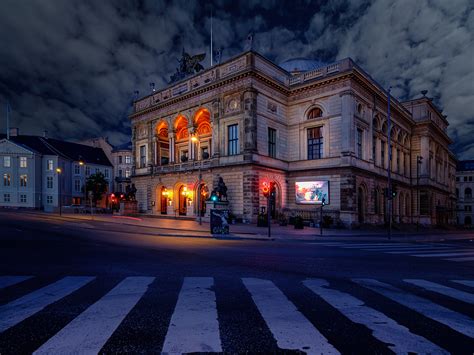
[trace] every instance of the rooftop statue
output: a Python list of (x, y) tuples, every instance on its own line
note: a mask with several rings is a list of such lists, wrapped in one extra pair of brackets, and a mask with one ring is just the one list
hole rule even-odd
[(204, 69), (204, 67), (199, 63), (205, 59), (206, 54), (204, 53), (192, 56), (185, 52), (183, 47), (182, 56), (178, 61), (179, 65), (176, 69), (176, 73), (173, 74), (170, 78), (170, 83), (178, 81), (186, 77), (187, 76), (192, 75)]

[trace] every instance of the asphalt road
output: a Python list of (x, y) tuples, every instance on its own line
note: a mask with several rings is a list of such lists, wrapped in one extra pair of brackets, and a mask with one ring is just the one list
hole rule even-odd
[(375, 354), (396, 353), (440, 353), (473, 354), (474, 348), (474, 246), (468, 242), (419, 243), (369, 242), (301, 242), (234, 240), (159, 236), (149, 228), (93, 221), (73, 221), (49, 215), (33, 215), (12, 211), (0, 211), (0, 354), (45, 353), (152, 353), (221, 352), (230, 353), (255, 352)]

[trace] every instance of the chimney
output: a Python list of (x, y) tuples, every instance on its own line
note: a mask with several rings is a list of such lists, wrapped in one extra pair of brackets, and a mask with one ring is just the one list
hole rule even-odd
[(19, 128), (15, 128), (13, 127), (9, 129), (9, 133), (11, 137), (14, 137), (19, 135)]
[(48, 137), (48, 132), (49, 131), (45, 130), (43, 132), (43, 138), (48, 138), (47, 135)]

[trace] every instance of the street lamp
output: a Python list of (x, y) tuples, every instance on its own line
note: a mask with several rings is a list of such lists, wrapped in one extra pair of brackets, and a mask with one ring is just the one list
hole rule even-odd
[(61, 183), (61, 179), (62, 169), (58, 167), (57, 169), (56, 167), (56, 172), (58, 176), (58, 192), (59, 210), (59, 214), (61, 217), (62, 213), (62, 208)]

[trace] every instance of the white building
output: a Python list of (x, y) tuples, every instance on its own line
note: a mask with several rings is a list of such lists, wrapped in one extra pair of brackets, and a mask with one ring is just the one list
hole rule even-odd
[(466, 160), (464, 161), (459, 161), (456, 174), (456, 194), (458, 199), (457, 210), (457, 222), (462, 225), (471, 226), (473, 222), (473, 208), (474, 202), (473, 198), (474, 182), (474, 160)]
[(101, 149), (39, 136), (18, 135), (18, 129), (12, 129), (9, 140), (5, 135), (0, 135), (0, 207), (22, 207), (54, 211), (59, 205), (59, 197), (62, 205), (82, 204), (85, 196), (84, 187), (87, 176), (101, 171), (111, 183), (112, 179), (112, 165)]

